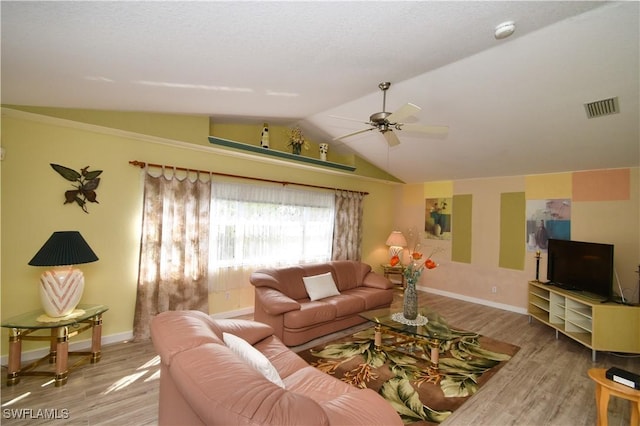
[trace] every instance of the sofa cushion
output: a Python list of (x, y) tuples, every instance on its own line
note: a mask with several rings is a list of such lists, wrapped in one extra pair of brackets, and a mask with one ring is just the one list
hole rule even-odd
[(280, 377), (276, 369), (266, 357), (266, 356), (252, 346), (246, 341), (239, 337), (229, 333), (224, 332), (223, 337), (225, 344), (242, 359), (262, 374), (266, 378), (275, 384), (283, 388), (285, 387), (284, 383)]
[(383, 306), (389, 306), (393, 299), (393, 290), (391, 289), (386, 290), (364, 287), (359, 287), (354, 289), (348, 290), (341, 294), (357, 297), (363, 300), (365, 304), (365, 310), (369, 310)]
[(305, 277), (302, 278), (307, 292), (311, 301), (323, 299), (331, 296), (335, 296), (340, 294), (334, 281), (331, 273), (328, 272), (323, 274)]
[(334, 272), (339, 291), (343, 291), (361, 286), (365, 274), (371, 269), (369, 265), (354, 261), (332, 261), (330, 264)]
[(365, 311), (365, 300), (361, 297), (359, 297), (356, 295), (343, 294), (337, 296), (326, 299), (323, 301), (336, 307), (336, 317), (338, 318), (355, 314)]
[(256, 274), (256, 279), (252, 276), (252, 283), (257, 286), (267, 286), (275, 288), (291, 298), (295, 300), (306, 298), (307, 295), (302, 278), (308, 275), (315, 275), (317, 273), (309, 274), (300, 266), (292, 266), (290, 267), (264, 269), (258, 272), (262, 274)]
[(336, 307), (323, 301), (310, 301), (306, 303), (301, 303), (301, 307), (300, 310), (291, 311), (284, 314), (284, 326), (293, 329), (305, 328), (314, 325), (334, 320), (336, 317)]

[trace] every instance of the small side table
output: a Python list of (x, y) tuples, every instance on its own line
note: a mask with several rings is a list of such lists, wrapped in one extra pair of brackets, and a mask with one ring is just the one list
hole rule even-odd
[(382, 264), (381, 266), (383, 270), (383, 274), (385, 278), (390, 279), (390, 276), (395, 275), (399, 275), (401, 278), (400, 283), (403, 289), (406, 287), (406, 283), (405, 278), (403, 273), (405, 269), (403, 265), (397, 264), (399, 265), (392, 266), (389, 264)]
[[(76, 317), (53, 322), (41, 322), (37, 319), (45, 313), (41, 310), (30, 312), (10, 318), (2, 322), (1, 327), (10, 329), (7, 381), (7, 387), (18, 384), (21, 376), (33, 375), (48, 376), (53, 376), (56, 387), (66, 384), (69, 370), (79, 365), (87, 359), (92, 363), (98, 362), (101, 357), (101, 342), (102, 314), (108, 310), (108, 306), (100, 305), (79, 304), (76, 309), (85, 311)], [(21, 367), (22, 340), (50, 341), (50, 353), (44, 357), (24, 367)], [(68, 343), (71, 338), (89, 329), (92, 330), (91, 352), (68, 352)], [(55, 363), (55, 372), (49, 371), (34, 371), (35, 368), (47, 359), (51, 364)], [(68, 364), (68, 357), (70, 355), (81, 355), (82, 359), (77, 362), (69, 369)], [(33, 335), (39, 331), (46, 331), (49, 335)]]
[(630, 401), (630, 409), (631, 413), (630, 426), (638, 426), (640, 417), (640, 391), (615, 382), (606, 377), (606, 370), (602, 368), (593, 368), (588, 370), (588, 374), (591, 379), (595, 381), (596, 385), (595, 393), (597, 413), (597, 426), (608, 426), (608, 405), (610, 396), (616, 396)]

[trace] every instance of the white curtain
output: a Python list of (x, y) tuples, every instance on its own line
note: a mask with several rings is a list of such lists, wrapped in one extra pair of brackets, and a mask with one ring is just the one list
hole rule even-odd
[(331, 256), (334, 221), (334, 193), (326, 191), (299, 190), (284, 186), (226, 183), (213, 182), (212, 186), (209, 273), (211, 291), (222, 291), (247, 286), (251, 272), (257, 268), (330, 261)]

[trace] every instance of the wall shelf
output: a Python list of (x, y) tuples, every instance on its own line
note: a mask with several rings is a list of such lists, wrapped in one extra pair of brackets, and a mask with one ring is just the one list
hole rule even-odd
[(261, 147), (225, 139), (212, 136), (208, 136), (209, 142), (213, 144), (232, 148), (270, 156), (302, 162), (324, 167), (328, 167), (351, 172), (356, 171), (355, 167), (343, 164), (332, 162), (319, 160), (314, 158), (297, 155), (277, 150), (267, 149)]

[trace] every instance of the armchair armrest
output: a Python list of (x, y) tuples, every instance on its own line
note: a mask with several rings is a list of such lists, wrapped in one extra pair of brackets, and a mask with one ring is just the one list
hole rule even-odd
[(243, 339), (252, 345), (274, 334), (273, 328), (269, 325), (263, 323), (240, 319), (217, 319), (215, 322), (221, 332), (220, 335), (222, 339), (222, 332), (233, 334)]
[(256, 302), (259, 302), (263, 310), (270, 315), (276, 316), (294, 310), (300, 310), (301, 306), (298, 302), (285, 295), (276, 289), (264, 287), (256, 287), (255, 292)]
[[(388, 404), (383, 398), (374, 391), (370, 389), (358, 389), (358, 390), (342, 394), (331, 400), (321, 403), (322, 407), (327, 414), (330, 424), (369, 425), (382, 425), (389, 426), (394, 425), (399, 426), (403, 425), (402, 419), (398, 414), (392, 404)], [(349, 410), (344, 408), (349, 406)]]
[(374, 272), (369, 272), (364, 278), (362, 283), (364, 286), (382, 289), (391, 289), (394, 287), (390, 280), (385, 277)]

